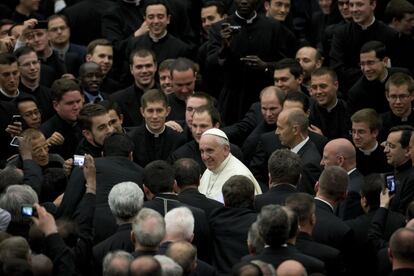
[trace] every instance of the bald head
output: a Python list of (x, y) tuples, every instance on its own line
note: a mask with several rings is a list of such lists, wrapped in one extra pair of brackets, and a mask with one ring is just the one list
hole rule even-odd
[(277, 126), (276, 133), (279, 137), (282, 144), (290, 148), (294, 147), (308, 137), (308, 128), (309, 122), (307, 117), (303, 110), (298, 108), (291, 108), (285, 109), (279, 114), (277, 121)]
[(339, 166), (343, 168), (348, 172), (356, 167), (356, 155), (355, 148), (352, 143), (348, 140), (343, 138), (338, 138), (340, 139), (335, 139), (326, 144), (324, 149), (323, 156), (320, 164), (326, 167), (329, 166)]
[(306, 270), (305, 269), (303, 265), (297, 261), (292, 260), (289, 260), (282, 262), (278, 267), (276, 271), (276, 275), (281, 276), (307, 276)]
[(161, 266), (160, 264), (154, 257), (150, 256), (143, 256), (138, 258), (133, 261), (132, 262), (130, 266), (130, 275), (133, 276), (144, 276), (148, 275), (161, 276), (162, 274)]

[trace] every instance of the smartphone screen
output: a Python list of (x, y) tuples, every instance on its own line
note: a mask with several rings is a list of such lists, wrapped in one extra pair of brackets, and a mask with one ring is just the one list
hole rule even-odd
[(19, 139), (17, 138), (23, 138), (21, 137), (16, 136), (14, 137), (13, 138), (10, 143), (10, 146), (19, 147)]
[(21, 208), (21, 213), (23, 217), (30, 217), (34, 215), (34, 210), (35, 210), (33, 206), (29, 205), (23, 205)]
[(396, 192), (396, 185), (395, 176), (393, 175), (386, 175), (386, 184), (390, 194), (392, 194)]
[(74, 155), (73, 164), (76, 166), (83, 166), (84, 162), (84, 158), (86, 158), (82, 155)]

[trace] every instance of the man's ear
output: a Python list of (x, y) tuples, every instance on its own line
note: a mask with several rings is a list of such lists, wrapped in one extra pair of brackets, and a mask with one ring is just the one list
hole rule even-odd
[(139, 110), (142, 116), (143, 118), (144, 116), (144, 110), (141, 106), (139, 109)]
[(85, 57), (86, 62), (90, 62), (92, 58), (92, 55), (91, 54), (87, 54)]
[(179, 189), (176, 179), (175, 181), (174, 179), (173, 190), (175, 193), (179, 193), (180, 191), (180, 187)]
[(83, 131), (82, 129), (82, 134), (88, 141), (91, 140), (92, 136), (91, 131), (90, 131), (86, 129), (84, 129)]
[(317, 194), (319, 191), (319, 187), (320, 189), (319, 185), (319, 181), (317, 181), (314, 187), (315, 194)]

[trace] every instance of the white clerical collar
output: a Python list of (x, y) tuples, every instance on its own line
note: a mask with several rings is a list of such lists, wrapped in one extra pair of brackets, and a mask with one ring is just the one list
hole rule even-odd
[(220, 171), (223, 171), (230, 159), (231, 155), (231, 153), (229, 153), (229, 154), (218, 167), (217, 169), (211, 171), (215, 174), (218, 174), (222, 172)]
[(366, 30), (367, 29), (372, 25), (373, 25), (375, 21), (375, 17), (374, 15), (372, 20), (369, 24), (362, 26), (364, 25), (357, 24), (363, 29), (361, 30)]
[(327, 201), (323, 199), (321, 199), (321, 198), (316, 196), (315, 199), (319, 200), (327, 204), (332, 210), (333, 211), (334, 211), (334, 207)]
[(335, 103), (332, 107), (325, 109), (329, 112), (330, 112), (336, 107), (338, 103), (338, 99), (336, 99)]
[(167, 35), (167, 30), (165, 30), (163, 34), (159, 37), (155, 37), (150, 34), (152, 33), (149, 33), (149, 36), (151, 40), (155, 43), (159, 42), (159, 41)]
[(254, 13), (252, 17), (248, 19), (247, 19), (243, 17), (238, 14), (238, 10), (237, 12), (236, 10), (235, 15), (241, 19), (246, 21), (247, 24), (252, 24), (254, 19), (257, 17), (257, 14), (255, 10)]
[(7, 94), (1, 87), (0, 89), (0, 93), (4, 95), (4, 96), (8, 98), (13, 99), (18, 97), (20, 93), (20, 92), (17, 88), (17, 92), (16, 95), (10, 96), (12, 95)]
[(299, 151), (309, 140), (310, 139), (309, 136), (301, 142), (291, 149), (291, 151), (297, 154)]
[(162, 129), (162, 130), (156, 133), (157, 132), (153, 132), (152, 129), (151, 131), (147, 124), (145, 124), (146, 129), (152, 134), (153, 134), (155, 138), (157, 138), (164, 132), (166, 127), (165, 128), (165, 124)]
[(357, 169), (355, 168), (354, 168), (347, 172), (348, 174), (349, 175), (355, 171)]
[(378, 143), (377, 140), (373, 148), (366, 150), (365, 150), (358, 148), (360, 151), (364, 153), (364, 155), (369, 155), (376, 150), (378, 146)]

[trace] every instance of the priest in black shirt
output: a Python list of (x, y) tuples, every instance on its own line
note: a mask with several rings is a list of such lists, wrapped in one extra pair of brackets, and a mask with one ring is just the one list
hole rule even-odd
[(145, 121), (145, 123), (131, 132), (131, 137), (135, 144), (135, 149), (133, 155), (134, 161), (141, 166), (144, 167), (153, 160), (166, 160), (173, 151), (180, 146), (185, 143), (185, 137), (177, 132), (168, 127), (165, 126), (165, 121), (171, 109), (168, 103), (166, 95), (161, 91), (157, 89), (149, 89), (141, 98), (141, 103), (140, 112)]

